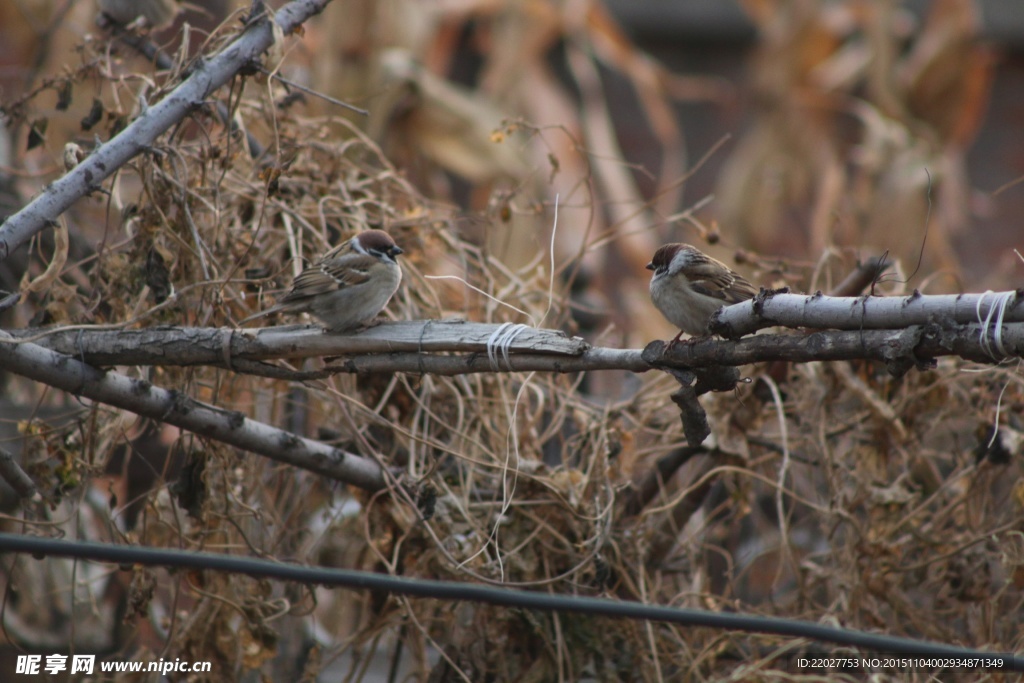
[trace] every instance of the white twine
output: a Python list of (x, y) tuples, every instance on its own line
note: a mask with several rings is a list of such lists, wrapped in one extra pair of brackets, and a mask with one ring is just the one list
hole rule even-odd
[[(1009, 291), (997, 293), (987, 289), (978, 299), (976, 306), (976, 314), (979, 322), (982, 326), (979, 338), (979, 343), (985, 353), (994, 359), (1004, 358), (1010, 355), (1003, 343), (1002, 329), (1007, 308), (1013, 303), (1016, 295), (1015, 291)], [(990, 293), (996, 298), (993, 304), (989, 306), (987, 314), (982, 321), (981, 308), (986, 298)], [(993, 344), (989, 340), (989, 331), (992, 327), (992, 340), (994, 344), (994, 349), (1001, 355), (997, 356), (993, 351)]]
[(498, 358), (499, 351), (504, 360), (507, 370), (511, 371), (510, 350), (511, 345), (519, 334), (531, 328), (523, 323), (515, 324), (507, 322), (499, 326), (486, 342), (487, 355), (492, 369), (497, 372), (501, 370)]

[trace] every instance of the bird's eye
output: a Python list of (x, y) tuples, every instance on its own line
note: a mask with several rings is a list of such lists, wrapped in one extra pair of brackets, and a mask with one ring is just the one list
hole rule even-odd
[(397, 247), (380, 250), (376, 249), (370, 250), (371, 254), (380, 259), (396, 262), (395, 257), (399, 254), (403, 253), (401, 249)]

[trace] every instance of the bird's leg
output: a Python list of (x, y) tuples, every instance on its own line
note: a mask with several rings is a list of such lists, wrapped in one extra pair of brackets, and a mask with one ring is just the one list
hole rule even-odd
[(712, 336), (707, 334), (696, 336), (690, 336), (687, 340), (682, 340), (681, 335), (685, 332), (681, 329), (674, 338), (668, 342), (665, 348), (666, 353), (671, 350), (676, 346), (681, 345), (687, 346), (695, 344)]
[(665, 351), (669, 351), (681, 342), (681, 335), (683, 334), (683, 330), (680, 329), (678, 333), (670, 340), (666, 346)]

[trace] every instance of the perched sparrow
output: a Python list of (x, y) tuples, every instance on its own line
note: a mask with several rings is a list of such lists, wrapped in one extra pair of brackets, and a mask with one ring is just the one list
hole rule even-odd
[(707, 335), (708, 325), (714, 313), (722, 307), (752, 298), (757, 292), (751, 284), (727, 266), (690, 245), (672, 242), (659, 248), (646, 268), (655, 272), (650, 283), (650, 293), (653, 302), (666, 319), (682, 329), (670, 343), (676, 343), (683, 332), (696, 336)]
[(308, 312), (320, 320), (332, 331), (344, 331), (353, 329), (375, 317), (384, 307), (398, 288), (402, 275), (394, 256), (404, 253), (388, 234), (380, 230), (367, 230), (328, 252), (296, 277), (291, 290), (269, 309), (244, 319), (240, 324), (277, 312), (301, 313)]

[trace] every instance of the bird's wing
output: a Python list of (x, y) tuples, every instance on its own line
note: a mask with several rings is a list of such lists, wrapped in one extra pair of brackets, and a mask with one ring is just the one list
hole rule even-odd
[(723, 264), (709, 257), (705, 257), (697, 262), (690, 264), (682, 274), (687, 277), (694, 290), (702, 294), (730, 303), (735, 303), (752, 298), (757, 292), (751, 284), (741, 276)]
[(326, 258), (303, 270), (295, 279), (291, 291), (281, 299), (279, 303), (287, 303), (365, 283), (370, 277), (370, 269), (378, 264), (378, 259), (370, 255), (351, 253), (340, 257)]

